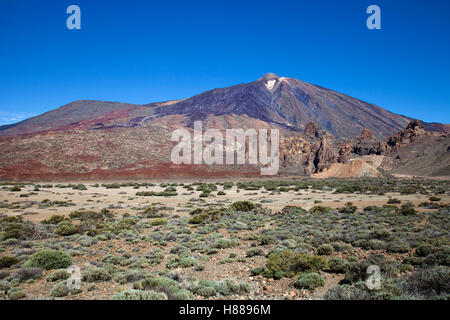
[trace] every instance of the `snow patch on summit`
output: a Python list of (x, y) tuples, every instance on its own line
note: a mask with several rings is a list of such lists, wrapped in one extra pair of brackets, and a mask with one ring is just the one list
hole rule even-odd
[(276, 80), (268, 80), (266, 84), (266, 87), (269, 89), (267, 90), (272, 90), (276, 82)]

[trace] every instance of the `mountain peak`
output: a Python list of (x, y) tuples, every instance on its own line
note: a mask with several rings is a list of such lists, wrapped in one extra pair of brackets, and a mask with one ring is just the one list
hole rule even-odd
[(273, 73), (268, 73), (266, 74), (258, 80), (278, 80), (280, 77)]

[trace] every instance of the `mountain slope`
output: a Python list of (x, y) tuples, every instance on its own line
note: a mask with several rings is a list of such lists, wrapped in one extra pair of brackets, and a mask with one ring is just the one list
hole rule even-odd
[(208, 114), (219, 115), (232, 113), (240, 115), (242, 114), (271, 123), (276, 123), (292, 130), (302, 130), (307, 123), (312, 122), (318, 123), (321, 128), (326, 130), (337, 138), (351, 138), (357, 135), (365, 128), (371, 129), (377, 139), (383, 139), (404, 128), (410, 120), (410, 118), (395, 114), (376, 106), (337, 92), (291, 78), (282, 78), (272, 74), (268, 74), (258, 80), (247, 84), (242, 84), (226, 88), (215, 89), (171, 105), (155, 108), (155, 115), (184, 114), (192, 121), (204, 118)]
[[(436, 124), (420, 124), (420, 133), (430, 130), (439, 131), (429, 135), (416, 146), (412, 146), (419, 123), (376, 106), (337, 92), (291, 78), (281, 78), (273, 74), (268, 74), (254, 82), (208, 91), (187, 99), (152, 103), (146, 105), (80, 100), (16, 124), (0, 127), (0, 180), (56, 180), (133, 178), (221, 176), (254, 176), (260, 174), (259, 167), (247, 165), (187, 166), (174, 166), (170, 160), (171, 149), (176, 143), (171, 141), (171, 134), (175, 129), (182, 128), (192, 129), (194, 120), (202, 120), (204, 129), (211, 128), (222, 130), (230, 128), (280, 129), (280, 173), (307, 175), (320, 173), (334, 165), (340, 166), (342, 175), (354, 170), (366, 171), (364, 163), (356, 169), (359, 162), (351, 162), (357, 158), (371, 153), (385, 158), (383, 167), (394, 172), (397, 167), (402, 172), (409, 171), (409, 167), (414, 168), (414, 174), (447, 174), (450, 149), (448, 145), (448, 125)], [(390, 154), (399, 151), (399, 160)]]
[(76, 129), (94, 129), (114, 127), (131, 127), (142, 126), (158, 118), (170, 115), (184, 115), (187, 120), (179, 125), (191, 127), (195, 120), (206, 120), (208, 116), (243, 115), (282, 127), (293, 132), (302, 131), (307, 123), (314, 122), (338, 139), (349, 139), (355, 137), (365, 128), (370, 129), (378, 140), (382, 140), (404, 128), (411, 119), (404, 116), (395, 114), (374, 105), (328, 89), (291, 78), (279, 77), (273, 74), (268, 74), (256, 81), (225, 88), (214, 89), (184, 100), (139, 105), (114, 102), (88, 101), (76, 101), (36, 117), (31, 118), (14, 125), (0, 128), (0, 135), (14, 135), (45, 131)]

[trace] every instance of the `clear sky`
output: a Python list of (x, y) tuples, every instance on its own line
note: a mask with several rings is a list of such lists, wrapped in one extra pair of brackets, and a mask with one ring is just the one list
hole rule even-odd
[[(450, 0), (388, 0), (323, 0), (267, 1), (225, 0), (190, 1), (114, 0), (38, 0), (0, 0), (0, 124), (15, 122), (31, 115), (37, 115), (75, 100), (86, 99), (140, 103), (186, 98), (210, 89), (253, 81), (270, 72), (311, 82), (374, 103), (391, 111), (424, 120), (450, 123)], [(381, 30), (367, 30), (366, 25), (366, 7), (376, 3), (381, 9)], [(68, 30), (66, 26), (66, 7), (76, 3), (81, 9), (81, 30)]]

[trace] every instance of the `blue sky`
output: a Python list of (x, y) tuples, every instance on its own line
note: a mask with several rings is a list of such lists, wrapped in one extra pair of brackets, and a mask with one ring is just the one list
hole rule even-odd
[[(207, 90), (255, 80), (269, 72), (296, 78), (326, 87), (374, 103), (391, 111), (424, 120), (450, 123), (450, 1), (442, 0), (427, 1), (401, 0), (283, 1), (210, 0), (206, 1), (65, 0), (0, 0), (0, 124), (11, 123), (55, 108), (75, 100), (84, 99), (144, 103), (189, 97)], [(66, 25), (66, 8), (73, 3), (81, 7), (82, 30), (67, 30)], [(381, 7), (382, 30), (367, 30), (366, 25), (366, 9), (371, 3)]]

